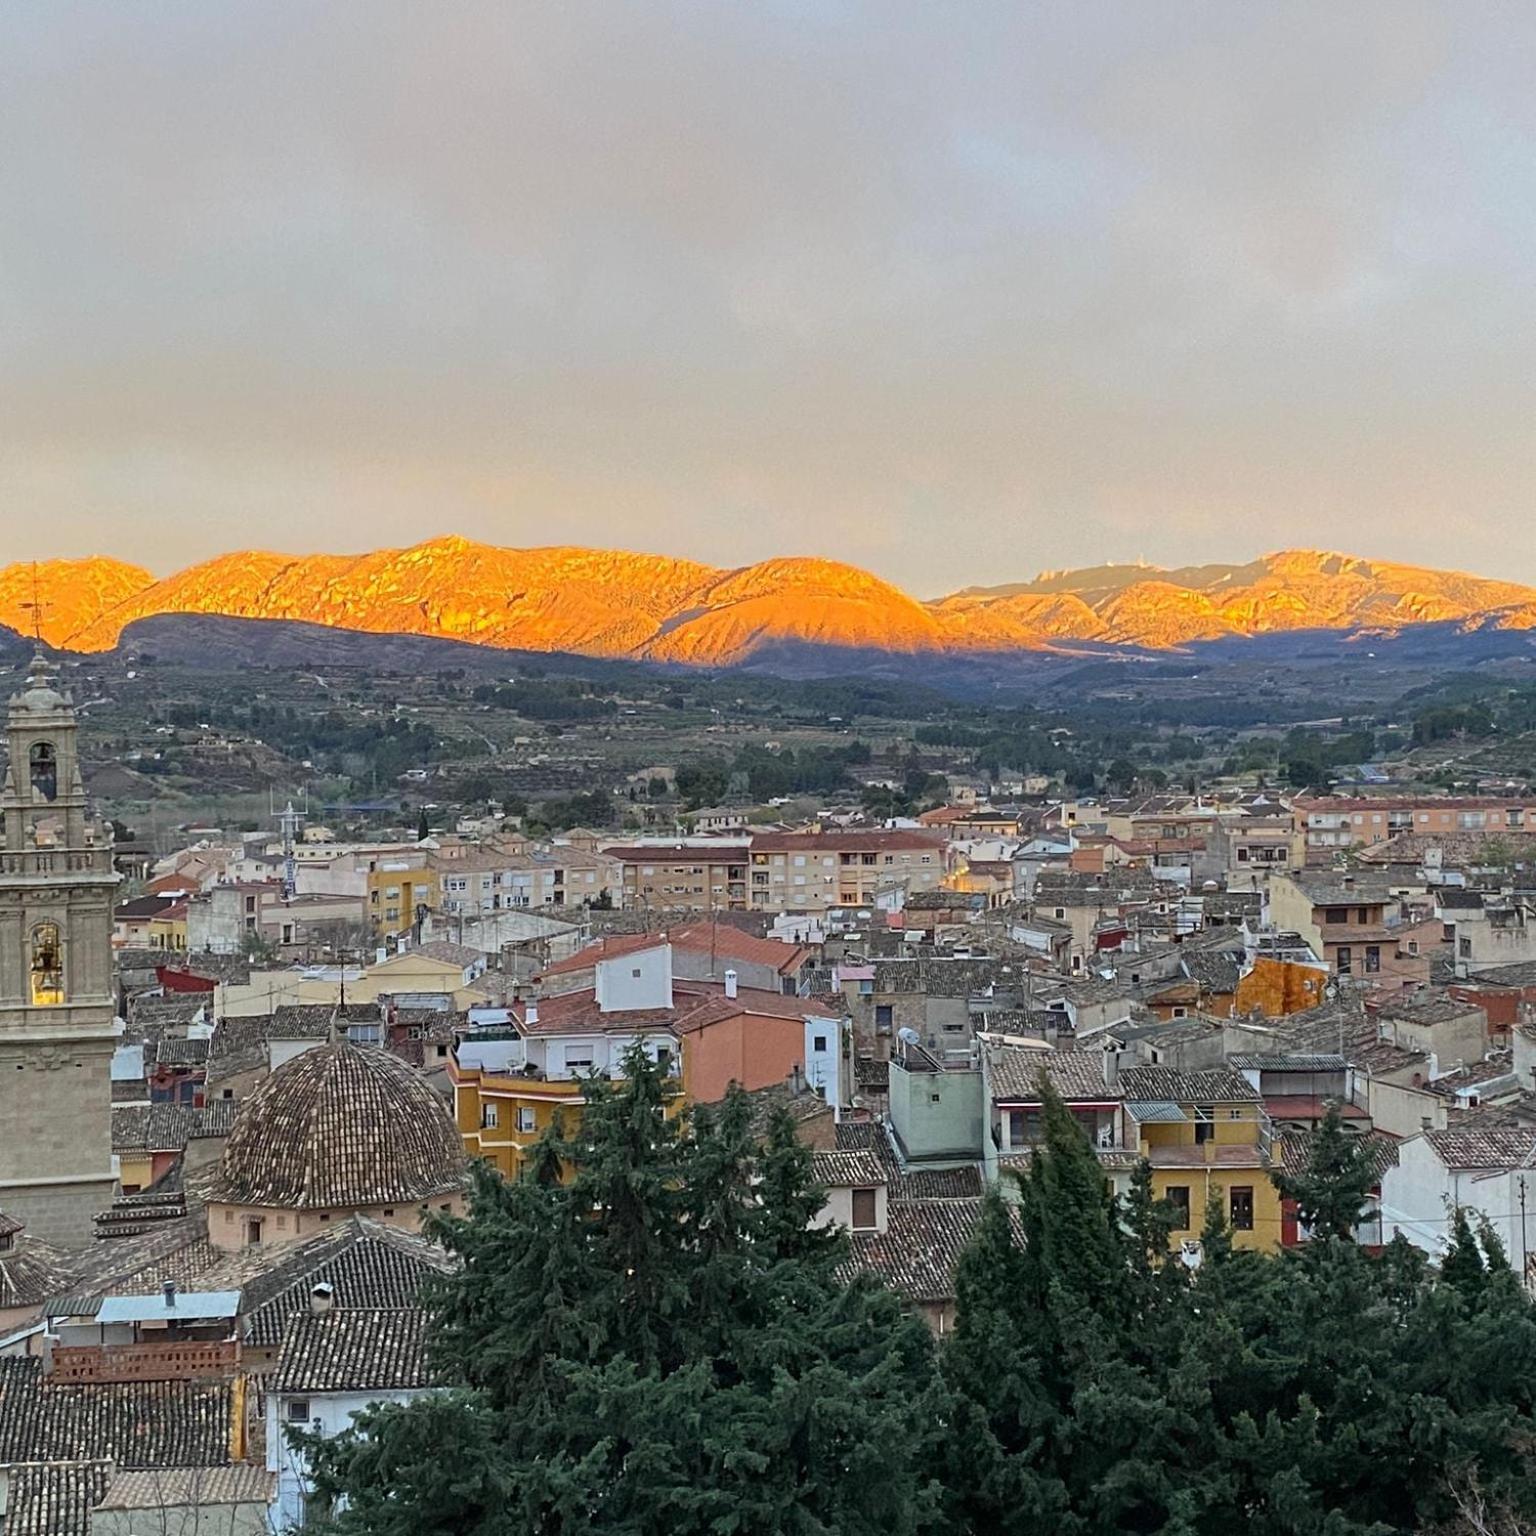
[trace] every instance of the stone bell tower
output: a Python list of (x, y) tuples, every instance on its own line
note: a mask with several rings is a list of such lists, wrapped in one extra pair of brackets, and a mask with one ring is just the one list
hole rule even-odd
[(82, 1246), (93, 1239), (92, 1217), (111, 1203), (115, 1190), (111, 1145), (110, 1064), (114, 1048), (110, 902), (118, 879), (112, 865), (110, 834), (89, 819), (77, 753), (77, 721), (69, 698), (54, 686), (52, 667), (40, 656), (33, 662), (23, 690), (10, 699), (7, 723), (8, 765), (0, 800), (0, 1193), (0, 1210), (24, 1223), (30, 1234), (66, 1246)]

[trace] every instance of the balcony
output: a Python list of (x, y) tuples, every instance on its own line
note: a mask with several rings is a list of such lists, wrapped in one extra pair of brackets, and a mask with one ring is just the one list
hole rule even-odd
[(1254, 1168), (1266, 1166), (1268, 1160), (1265, 1148), (1259, 1143), (1230, 1144), (1209, 1141), (1202, 1143), (1148, 1146), (1144, 1141), (1139, 1148), (1140, 1155), (1146, 1158), (1154, 1169), (1203, 1168)]
[(192, 1379), (232, 1375), (240, 1364), (240, 1342), (232, 1339), (191, 1340), (113, 1345), (53, 1346), (48, 1379), (54, 1384), (131, 1382)]
[(1400, 923), (1383, 922), (1360, 923), (1324, 924), (1319, 928), (1324, 944), (1342, 945), (1395, 943), (1401, 927)]

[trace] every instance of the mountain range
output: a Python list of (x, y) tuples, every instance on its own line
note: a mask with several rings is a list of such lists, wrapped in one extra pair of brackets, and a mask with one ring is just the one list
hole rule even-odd
[(0, 623), (76, 652), (112, 650), (127, 626), (157, 615), (192, 614), (299, 622), (370, 633), (442, 637), (491, 647), (707, 666), (735, 666), (784, 648), (820, 647), (908, 656), (1093, 651), (1103, 646), (1166, 650), (1197, 642), (1309, 630), (1394, 635), (1419, 624), (1507, 630), (1536, 629), (1536, 588), (1487, 578), (1313, 550), (1283, 550), (1245, 564), (1164, 569), (1137, 564), (1044, 573), (1029, 583), (968, 588), (937, 599), (919, 600), (864, 570), (822, 558), (781, 558), (729, 570), (663, 556), (569, 547), (514, 550), (447, 536), (407, 548), (352, 555), (291, 556), (254, 550), (228, 554), (158, 579), (138, 566), (103, 557), (0, 567)]

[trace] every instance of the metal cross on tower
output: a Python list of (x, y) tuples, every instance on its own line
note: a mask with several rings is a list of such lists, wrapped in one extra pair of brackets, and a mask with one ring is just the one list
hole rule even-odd
[(32, 563), (31, 577), (32, 595), (31, 601), (19, 605), (20, 609), (32, 613), (34, 639), (40, 651), (44, 643), (41, 631), (43, 614), (49, 605), (44, 603), (41, 599), (39, 565), (35, 559)]

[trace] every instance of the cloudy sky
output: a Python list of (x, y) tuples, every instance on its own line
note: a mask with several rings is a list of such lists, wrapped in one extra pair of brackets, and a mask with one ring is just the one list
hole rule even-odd
[(353, 550), (455, 532), (505, 544), (615, 544), (737, 564), (775, 554), (824, 554), (866, 565), (922, 594), (1108, 559), (1234, 559), (1297, 543), (1536, 580), (1536, 12), (1525, 6), (1050, 1), (779, 0), (367, 3), (5, 0), (0, 25), (0, 560), (105, 551), (167, 570), (231, 547)]

